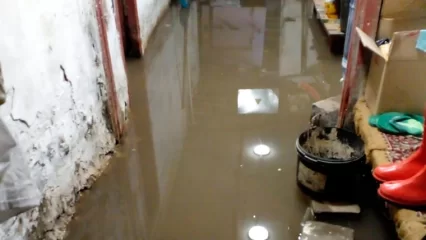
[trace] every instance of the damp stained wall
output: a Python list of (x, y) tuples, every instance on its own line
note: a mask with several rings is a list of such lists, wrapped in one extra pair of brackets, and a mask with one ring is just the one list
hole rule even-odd
[[(95, 1), (79, 0), (18, 0), (12, 1), (0, 0), (0, 11), (0, 56), (7, 94), (7, 102), (0, 107), (0, 116), (6, 123), (17, 140), (29, 166), (32, 177), (43, 194), (41, 206), (1, 224), (0, 229), (0, 240), (37, 239), (61, 239), (65, 233), (65, 227), (74, 211), (75, 202), (81, 190), (86, 189), (108, 164), (108, 156), (116, 144), (107, 120), (106, 101), (106, 82), (101, 53), (98, 25), (96, 18)], [(113, 70), (121, 111), (125, 111), (127, 99), (127, 82), (120, 46), (120, 40), (115, 24), (113, 3), (109, 0), (103, 0), (104, 11)]]
[(142, 49), (144, 52), (149, 43), (149, 38), (156, 25), (161, 17), (168, 6), (171, 0), (137, 0), (137, 5), (139, 21), (140, 31), (140, 36), (142, 44)]

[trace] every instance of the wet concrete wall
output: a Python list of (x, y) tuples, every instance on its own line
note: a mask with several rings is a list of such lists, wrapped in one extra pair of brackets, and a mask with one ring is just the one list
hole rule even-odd
[[(115, 141), (107, 123), (106, 99), (106, 83), (94, 1), (78, 0), (64, 0), (60, 1), (50, 0), (39, 1), (33, 0), (18, 0), (14, 1), (0, 0), (0, 11), (0, 55), (7, 92), (7, 103), (0, 108), (0, 115), (10, 128), (25, 155), (31, 174), (44, 196), (41, 206), (8, 221), (0, 225), (0, 239), (58, 239), (63, 236), (66, 223), (70, 220), (76, 199), (80, 191), (91, 185), (94, 179), (108, 163), (108, 154), (114, 147)], [(104, 0), (104, 19), (107, 26), (107, 34), (112, 62), (112, 67), (121, 108), (123, 112), (127, 101), (127, 81), (120, 46), (120, 40), (115, 23), (113, 0)]]
[(140, 36), (142, 44), (142, 49), (144, 52), (148, 44), (149, 37), (150, 37), (156, 25), (163, 14), (167, 8), (171, 0), (137, 0), (138, 15), (139, 19), (140, 32)]

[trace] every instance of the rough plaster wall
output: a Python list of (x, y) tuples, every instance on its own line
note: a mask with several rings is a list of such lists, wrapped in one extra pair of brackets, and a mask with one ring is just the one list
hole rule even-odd
[[(0, 225), (0, 240), (36, 239), (59, 239), (64, 235), (65, 225), (69, 220), (74, 211), (74, 205), (80, 191), (90, 186), (94, 179), (107, 164), (107, 156), (113, 148), (115, 142), (105, 118), (106, 110), (105, 82), (94, 2), (85, 0), (14, 0), (0, 0), (0, 5), (8, 8), (0, 8), (0, 60), (2, 64), (7, 93), (7, 103), (0, 108), (0, 115), (5, 121), (18, 141), (25, 155), (33, 177), (37, 184), (44, 194), (41, 206), (8, 221)], [(125, 77), (120, 77), (120, 81), (125, 81)], [(115, 46), (109, 46), (115, 51)]]
[(139, 19), (139, 23), (141, 35), (142, 47), (143, 51), (146, 49), (148, 42), (150, 36), (155, 27), (162, 15), (165, 10), (168, 6), (170, 0), (137, 0), (138, 15)]

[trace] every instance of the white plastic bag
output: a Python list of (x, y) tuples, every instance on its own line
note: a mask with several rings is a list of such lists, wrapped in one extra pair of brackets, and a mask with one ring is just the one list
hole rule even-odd
[(8, 154), (12, 149), (16, 147), (16, 143), (2, 120), (0, 120), (0, 183), (3, 178), (4, 174), (10, 165)]
[(15, 141), (9, 132), (4, 122), (0, 118), (0, 223), (28, 210), (39, 205), (41, 199), (41, 195), (39, 190), (31, 178), (28, 167), (23, 155)]

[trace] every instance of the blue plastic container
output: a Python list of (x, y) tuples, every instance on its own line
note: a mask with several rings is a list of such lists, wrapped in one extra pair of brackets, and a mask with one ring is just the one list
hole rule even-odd
[(341, 80), (343, 83), (345, 74), (347, 67), (347, 60), (350, 43), (351, 34), (354, 16), (355, 14), (356, 0), (350, 0), (350, 7), (349, 11), (348, 20), (347, 26), (345, 34), (345, 41), (343, 54), (342, 63), (342, 75), (343, 75)]
[(189, 8), (190, 4), (189, 0), (180, 0), (181, 7), (184, 8)]

